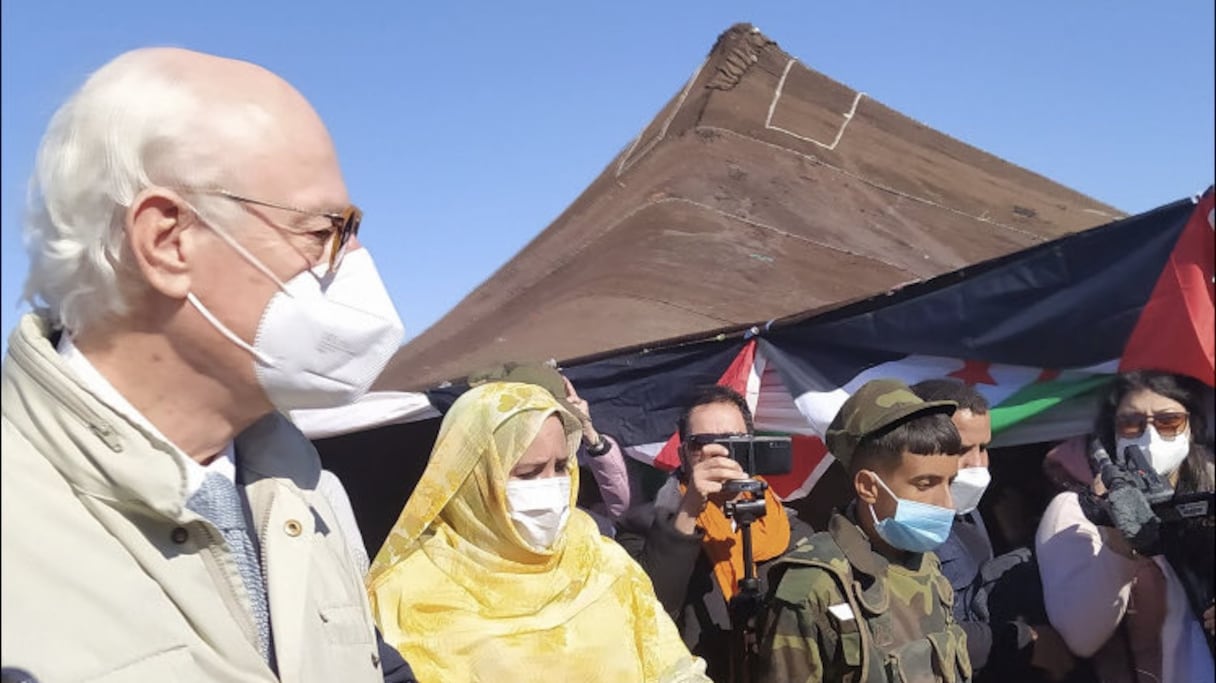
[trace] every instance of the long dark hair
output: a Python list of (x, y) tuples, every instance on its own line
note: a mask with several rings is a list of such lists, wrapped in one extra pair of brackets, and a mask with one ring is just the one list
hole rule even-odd
[(1095, 423), (1095, 433), (1108, 453), (1114, 453), (1116, 440), (1115, 429), (1115, 418), (1117, 409), (1124, 397), (1135, 391), (1146, 390), (1174, 400), (1181, 404), (1189, 414), (1190, 451), (1180, 468), (1177, 490), (1181, 492), (1211, 491), (1216, 487), (1205, 466), (1211, 455), (1208, 449), (1212, 439), (1209, 422), (1203, 399), (1204, 385), (1200, 382), (1190, 377), (1154, 370), (1137, 370), (1118, 374), (1112, 381), (1101, 405)]

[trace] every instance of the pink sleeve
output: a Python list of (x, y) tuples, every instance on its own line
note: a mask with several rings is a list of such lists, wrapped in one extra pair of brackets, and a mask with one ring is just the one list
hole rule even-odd
[(610, 448), (605, 454), (595, 457), (584, 455), (580, 463), (590, 469), (599, 487), (607, 515), (614, 520), (620, 517), (629, 508), (631, 497), (628, 474), (623, 454), (616, 441), (605, 434), (600, 437), (608, 441)]
[(1049, 620), (1075, 655), (1089, 658), (1109, 639), (1124, 616), (1127, 609), (1132, 581), (1140, 564), (1116, 552), (1105, 544), (1098, 528), (1083, 515), (1076, 493), (1067, 492), (1056, 495), (1045, 511), (1036, 535), (1036, 551), (1043, 587), (1045, 605)]

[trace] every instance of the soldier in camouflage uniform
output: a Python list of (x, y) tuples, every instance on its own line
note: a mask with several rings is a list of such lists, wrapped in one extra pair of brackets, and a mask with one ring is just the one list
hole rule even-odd
[(777, 682), (929, 682), (966, 683), (972, 677), (963, 632), (952, 617), (952, 590), (931, 550), (947, 538), (955, 515), (948, 488), (957, 472), (961, 439), (950, 418), (957, 405), (948, 401), (923, 402), (900, 381), (876, 380), (864, 385), (845, 403), (827, 431), (827, 446), (850, 473), (857, 500), (831, 518), (828, 531), (816, 534), (782, 558), (772, 570), (770, 604), (761, 649), (763, 680)]

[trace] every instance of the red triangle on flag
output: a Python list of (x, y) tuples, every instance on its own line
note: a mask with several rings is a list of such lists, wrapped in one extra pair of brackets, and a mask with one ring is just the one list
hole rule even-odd
[(1120, 371), (1139, 369), (1156, 369), (1195, 377), (1210, 385), (1216, 385), (1216, 287), (1213, 280), (1216, 275), (1216, 233), (1213, 225), (1214, 195), (1210, 189), (1199, 202), (1178, 240), (1140, 316), (1125, 348), (1119, 367)]

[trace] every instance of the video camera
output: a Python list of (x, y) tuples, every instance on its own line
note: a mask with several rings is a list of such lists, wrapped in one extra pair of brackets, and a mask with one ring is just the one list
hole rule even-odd
[(1167, 526), (1179, 526), (1212, 530), (1216, 512), (1216, 492), (1177, 494), (1167, 480), (1156, 472), (1139, 446), (1130, 446), (1112, 458), (1096, 439), (1091, 443), (1090, 457), (1107, 490), (1106, 495), (1086, 494), (1081, 501), (1085, 516), (1096, 525), (1116, 527), (1136, 551), (1145, 555), (1162, 554), (1163, 529)]
[[(1129, 446), (1112, 458), (1095, 438), (1091, 443), (1090, 458), (1108, 492), (1104, 496), (1091, 493), (1081, 494), (1080, 501), (1085, 516), (1096, 525), (1114, 527), (1123, 535), (1134, 550), (1145, 556), (1164, 555), (1182, 583), (1193, 611), (1199, 618), (1213, 601), (1213, 584), (1216, 577), (1216, 493), (1204, 492), (1178, 494), (1164, 477), (1156, 472), (1139, 446)], [(1216, 651), (1216, 645), (1209, 634), (1209, 647)]]
[(735, 434), (702, 434), (689, 436), (689, 444), (701, 447), (712, 444), (723, 446), (729, 452), (729, 457), (739, 463), (743, 470), (749, 477), (785, 474), (792, 470), (792, 440), (788, 437), (740, 435)]

